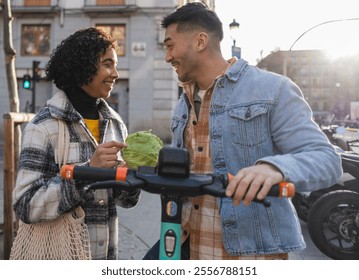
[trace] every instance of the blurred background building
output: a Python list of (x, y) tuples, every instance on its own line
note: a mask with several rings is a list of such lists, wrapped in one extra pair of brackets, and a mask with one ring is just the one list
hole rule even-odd
[[(177, 0), (11, 0), (11, 4), (14, 48), (16, 49), (16, 74), (18, 81), (18, 85), (21, 112), (37, 112), (45, 105), (47, 100), (56, 93), (57, 89), (49, 82), (45, 82), (42, 69), (46, 64), (53, 49), (65, 38), (79, 29), (94, 26), (100, 27), (111, 33), (113, 37), (117, 39), (120, 49), (118, 53), (118, 69), (120, 77), (113, 90), (109, 102), (114, 109), (120, 113), (131, 132), (150, 129), (165, 141), (170, 138), (170, 116), (178, 96), (178, 83), (176, 74), (164, 59), (163, 37), (164, 33), (160, 26), (160, 22), (164, 16), (174, 11), (179, 6), (189, 1)], [(3, 46), (3, 27), (0, 31), (0, 97), (0, 115), (9, 112), (9, 102), (7, 88)], [(23, 87), (24, 80), (31, 79), (34, 74), (39, 76), (36, 82), (35, 99), (30, 85), (29, 90)], [(205, 2), (210, 6), (214, 7), (214, 0)], [(0, 13), (0, 23), (4, 22)], [(1, 128), (0, 133), (4, 135)]]
[[(195, 2), (183, 0), (11, 0), (13, 40), (16, 51), (16, 70), (21, 112), (36, 112), (44, 106), (47, 100), (55, 94), (57, 90), (51, 83), (45, 81), (42, 69), (46, 64), (53, 49), (65, 38), (79, 29), (94, 26), (99, 26), (112, 34), (117, 40), (120, 47), (118, 54), (118, 69), (120, 76), (113, 91), (109, 102), (114, 109), (120, 113), (131, 132), (150, 129), (165, 141), (170, 140), (170, 118), (180, 91), (176, 74), (164, 59), (165, 54), (163, 44), (164, 30), (159, 26), (162, 18), (187, 2)], [(258, 60), (258, 67), (286, 75), (300, 86), (318, 121), (327, 121), (334, 112), (337, 119), (349, 121), (352, 126), (356, 125), (356, 120), (359, 116), (350, 115), (350, 107), (355, 108), (359, 100), (358, 87), (359, 89), (359, 56), (329, 60), (321, 50), (303, 50), (299, 51), (274, 51), (269, 55)], [(0, 28), (0, 115), (9, 112), (9, 100), (7, 87), (3, 47), (3, 28)], [(30, 89), (24, 88), (23, 82), (30, 78), (32, 83), (36, 83), (35, 93)], [(234, 39), (232, 48), (239, 51), (233, 55), (240, 56), (240, 37)], [(206, 0), (206, 4), (215, 10), (215, 0)], [(239, 25), (234, 18), (232, 24), (238, 29)], [(39, 77), (35, 81), (31, 80), (34, 75)], [(0, 136), (4, 135), (1, 127), (0, 129)], [(4, 22), (0, 13), (0, 23)], [(230, 23), (223, 22), (224, 26)]]
[(327, 124), (335, 114), (335, 122), (344, 125), (359, 128), (359, 115), (355, 113), (359, 97), (359, 79), (357, 78), (359, 74), (359, 54), (333, 59), (329, 58), (324, 51), (318, 50), (293, 50), (291, 51), (275, 51), (266, 57), (259, 60), (257, 66), (264, 69), (288, 76), (300, 87), (308, 103), (312, 109), (316, 121), (321, 124)]

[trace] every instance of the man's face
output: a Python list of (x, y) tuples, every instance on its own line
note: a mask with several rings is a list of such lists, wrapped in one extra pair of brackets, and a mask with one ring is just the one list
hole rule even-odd
[(177, 32), (176, 30), (177, 24), (172, 24), (167, 27), (165, 34), (164, 45), (165, 43), (166, 53), (165, 58), (166, 62), (171, 63), (178, 76), (179, 80), (182, 82), (186, 82), (195, 79), (197, 66), (197, 53), (194, 48), (195, 44), (195, 32)]
[(109, 48), (106, 52), (101, 58), (97, 66), (98, 68), (97, 72), (90, 83), (81, 87), (89, 96), (96, 98), (108, 98), (113, 88), (115, 82), (119, 77), (119, 75), (116, 68), (117, 64), (117, 56), (116, 52), (113, 48)]

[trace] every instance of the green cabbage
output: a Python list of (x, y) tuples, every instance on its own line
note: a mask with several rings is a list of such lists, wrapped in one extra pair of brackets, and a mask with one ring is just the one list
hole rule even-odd
[(123, 151), (123, 158), (127, 164), (128, 168), (136, 169), (140, 166), (156, 166), (158, 159), (158, 155), (160, 150), (163, 146), (162, 140), (157, 136), (151, 133), (151, 129), (147, 131), (141, 131), (130, 134), (128, 136), (126, 139), (127, 146)]

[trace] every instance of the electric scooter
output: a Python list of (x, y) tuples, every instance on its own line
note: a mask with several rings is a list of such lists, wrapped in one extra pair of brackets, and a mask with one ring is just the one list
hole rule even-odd
[[(211, 195), (217, 197), (225, 197), (225, 187), (227, 186), (231, 176), (227, 174), (222, 175), (218, 174), (190, 174), (189, 155), (186, 149), (173, 148), (164, 146), (159, 153), (158, 162), (157, 167), (141, 166), (136, 170), (120, 167), (116, 169), (106, 168), (87, 167), (72, 165), (66, 165), (61, 168), (61, 178), (88, 181), (93, 182), (86, 186), (86, 190), (92, 190), (108, 188), (116, 188), (126, 190), (140, 189), (150, 193), (161, 194), (161, 218), (160, 249), (159, 260), (177, 260), (181, 259), (181, 218), (183, 198), (204, 195)], [(268, 194), (269, 196), (286, 197), (292, 197), (295, 193), (295, 188), (292, 183), (283, 182), (273, 186)], [(255, 200), (256, 203), (261, 203), (266, 207), (270, 207), (270, 201), (266, 199), (262, 200)]]

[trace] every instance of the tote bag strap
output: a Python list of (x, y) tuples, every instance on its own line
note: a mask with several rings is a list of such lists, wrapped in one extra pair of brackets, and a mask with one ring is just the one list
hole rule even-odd
[(65, 122), (59, 119), (58, 122), (59, 129), (58, 142), (58, 147), (57, 156), (59, 169), (61, 170), (62, 165), (66, 164), (68, 159), (69, 149), (70, 138), (68, 129), (66, 126)]

